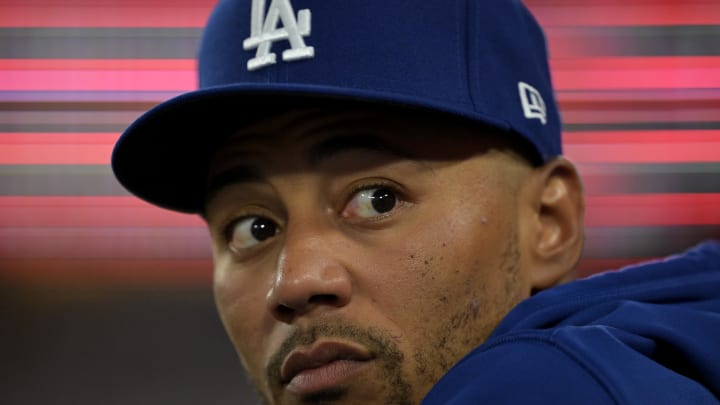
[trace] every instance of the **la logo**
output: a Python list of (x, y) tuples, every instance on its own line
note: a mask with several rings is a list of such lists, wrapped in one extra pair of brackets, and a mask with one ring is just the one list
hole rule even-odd
[[(289, 0), (272, 0), (265, 16), (265, 0), (253, 0), (251, 12), (251, 35), (243, 41), (243, 50), (249, 50), (257, 48), (255, 57), (247, 61), (247, 69), (251, 71), (277, 63), (277, 55), (271, 51), (272, 44), (277, 41), (288, 41), (291, 48), (282, 51), (282, 61), (292, 61), (314, 57), (314, 48), (306, 45), (303, 37), (309, 36), (311, 29), (310, 21), (311, 14), (309, 9), (298, 10), (297, 17)], [(282, 25), (278, 26), (281, 21)]]

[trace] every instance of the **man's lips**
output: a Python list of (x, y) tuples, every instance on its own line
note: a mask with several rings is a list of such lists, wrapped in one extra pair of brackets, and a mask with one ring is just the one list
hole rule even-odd
[(285, 360), (280, 370), (281, 382), (290, 391), (302, 395), (329, 389), (337, 386), (363, 367), (372, 357), (366, 349), (351, 344), (340, 342), (327, 341), (317, 343), (307, 349), (299, 348), (294, 350)]

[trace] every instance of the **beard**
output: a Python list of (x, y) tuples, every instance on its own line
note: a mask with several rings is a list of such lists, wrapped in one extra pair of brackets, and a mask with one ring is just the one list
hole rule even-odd
[[(367, 349), (373, 359), (378, 365), (376, 378), (381, 384), (380, 391), (370, 387), (362, 394), (367, 394), (372, 391), (377, 393), (372, 403), (381, 403), (397, 405), (412, 405), (412, 391), (411, 386), (403, 374), (402, 368), (404, 356), (398, 344), (391, 334), (378, 328), (357, 326), (338, 319), (324, 319), (307, 329), (296, 329), (290, 336), (285, 339), (279, 348), (271, 358), (266, 368), (267, 381), (271, 386), (279, 389), (280, 371), (284, 359), (298, 346), (310, 345), (321, 338), (337, 338), (359, 343)], [(338, 387), (333, 389), (311, 394), (300, 398), (302, 403), (314, 404), (347, 403), (349, 399), (350, 389), (346, 387)], [(272, 399), (264, 397), (265, 404), (280, 403), (278, 398)]]

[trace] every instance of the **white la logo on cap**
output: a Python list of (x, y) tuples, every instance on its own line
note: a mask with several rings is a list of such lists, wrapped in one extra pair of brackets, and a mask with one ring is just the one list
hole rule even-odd
[(546, 123), (546, 107), (543, 99), (539, 91), (532, 86), (524, 82), (520, 81), (518, 85), (519, 92), (525, 118), (530, 119), (539, 119), (544, 126)]
[[(265, 8), (265, 0), (253, 0), (251, 12), (251, 35), (243, 41), (243, 49), (249, 50), (257, 47), (256, 56), (247, 62), (247, 70), (252, 71), (276, 63), (276, 54), (270, 51), (273, 42), (277, 41), (288, 40), (291, 48), (282, 52), (282, 61), (291, 61), (314, 57), (314, 48), (305, 44), (303, 37), (308, 36), (311, 30), (310, 20), (311, 14), (309, 9), (299, 10), (296, 19), (294, 10), (289, 0), (272, 0), (263, 22), (263, 15)], [(278, 28), (279, 21), (282, 20), (282, 27)]]

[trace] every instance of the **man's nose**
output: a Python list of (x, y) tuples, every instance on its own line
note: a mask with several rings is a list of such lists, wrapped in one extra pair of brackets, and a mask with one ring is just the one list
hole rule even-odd
[(347, 263), (342, 260), (343, 254), (341, 236), (328, 227), (323, 229), (288, 227), (284, 236), (284, 246), (277, 263), (275, 278), (267, 295), (267, 305), (274, 317), (282, 322), (291, 323), (298, 317), (313, 311), (326, 311), (340, 308), (348, 304), (352, 295), (352, 280)]

